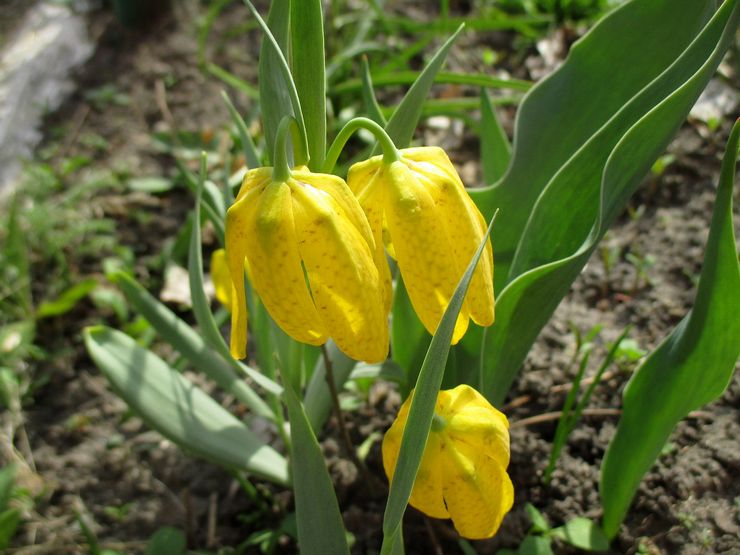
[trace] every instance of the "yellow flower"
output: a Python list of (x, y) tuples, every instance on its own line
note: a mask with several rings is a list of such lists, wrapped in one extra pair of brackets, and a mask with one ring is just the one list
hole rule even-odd
[(258, 168), (248, 172), (235, 202), (228, 211), (226, 221), (226, 254), (233, 287), (231, 350), (236, 359), (246, 355), (247, 320), (244, 281), (244, 259), (248, 262), (251, 282), (274, 321), (295, 340), (314, 345), (323, 344), (330, 336), (341, 350), (354, 359), (378, 363), (386, 358), (389, 344), (387, 319), (382, 300), (383, 293), (373, 256), (374, 242), (369, 226), (361, 208), (344, 181), (336, 176), (314, 173), (299, 167), (284, 181), (273, 181), (271, 168)]
[[(459, 176), (445, 152), (436, 146), (400, 150), (400, 160), (386, 165), (380, 155), (352, 166), (348, 176), (348, 185), (356, 195), (368, 218), (376, 244), (375, 261), (379, 266), (387, 297), (390, 289), (390, 278), (382, 244), (396, 260), (414, 308), (427, 330), (434, 333), (457, 285), (485, 234), (487, 226), (481, 214), (467, 193)], [(465, 334), (471, 317), (478, 325), (487, 326), (494, 322), (493, 267), (492, 247), (489, 240), (474, 274), (466, 299), (457, 320), (452, 341), (454, 345)]]
[[(410, 499), (412, 506), (434, 518), (451, 518), (456, 529), (461, 536), (472, 539), (489, 538), (496, 533), (504, 516), (512, 508), (514, 495), (512, 484), (506, 471), (509, 461), (509, 445), (508, 422), (504, 414), (492, 407), (485, 398), (470, 386), (461, 385), (453, 389), (439, 392), (435, 409), (435, 421), (432, 426)], [(396, 419), (385, 435), (382, 446), (383, 463), (388, 480), (392, 479), (409, 410), (412, 396), (409, 397), (402, 406)]]
[(211, 254), (210, 270), (211, 278), (214, 285), (216, 299), (231, 313), (232, 295), (232, 285), (228, 268), (225, 249), (217, 249)]

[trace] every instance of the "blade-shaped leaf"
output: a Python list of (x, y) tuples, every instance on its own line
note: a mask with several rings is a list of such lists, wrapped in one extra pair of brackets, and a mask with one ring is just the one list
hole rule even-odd
[(297, 91), (302, 105), (308, 107), (304, 114), (310, 160), (309, 167), (316, 172), (323, 164), (326, 148), (326, 106), (324, 37), (322, 7), (321, 0), (303, 0), (290, 2), (291, 66)]
[(85, 328), (84, 337), (89, 354), (120, 396), (150, 427), (199, 456), (225, 466), (254, 474), (279, 484), (287, 485), (289, 481), (287, 463), (282, 456), (255, 436), (245, 425), (205, 393), (151, 352), (141, 347), (127, 335), (103, 326)]
[(490, 234), (495, 219), (494, 215), (483, 239), (456, 288), (431, 341), (417, 380), (402, 439), (396, 467), (391, 484), (383, 521), (383, 538), (381, 554), (392, 554), (401, 526), (402, 518), (407, 506), (426, 444), (450, 348), (454, 327), (474, 271)]
[(362, 95), (368, 117), (380, 125), (385, 127), (386, 123), (385, 117), (383, 115), (379, 104), (375, 95), (372, 79), (369, 68), (367, 57), (362, 57)]
[[(623, 105), (556, 173), (539, 196), (523, 231), (516, 256), (508, 262), (515, 277), (498, 296), (496, 304), (497, 321), (494, 333), (487, 334), (481, 376), (481, 391), (496, 404), (504, 398), (531, 345), (586, 262), (600, 239), (623, 208), (652, 163), (665, 148), (720, 62), (737, 26), (738, 0), (727, 0), (687, 49), (656, 79)], [(629, 3), (613, 13), (622, 16), (628, 7), (661, 4), (664, 0)], [(529, 104), (553, 105), (553, 99), (532, 96)], [(614, 46), (609, 43), (589, 43), (603, 55)], [(515, 146), (514, 160), (502, 183), (507, 182), (517, 166)], [(592, 80), (585, 80), (583, 87), (593, 91)], [(643, 17), (640, 11), (626, 12), (634, 18)], [(497, 249), (497, 275), (501, 258)], [(620, 81), (626, 77), (620, 74), (615, 81)], [(656, 35), (663, 36), (665, 31), (661, 29)], [(577, 56), (571, 63), (581, 63)], [(661, 21), (674, 20), (662, 17)]]
[(230, 98), (226, 92), (222, 90), (222, 96), (232, 119), (237, 128), (241, 141), (247, 167), (250, 169), (256, 168), (261, 166), (260, 157), (255, 146), (245, 121), (238, 112), (234, 106)]
[(480, 101), (481, 105), (481, 120), (480, 143), (481, 158), (483, 177), (486, 184), (491, 184), (503, 176), (509, 164), (511, 157), (511, 145), (500, 123), (493, 106), (489, 95), (486, 89), (481, 89)]
[(398, 148), (406, 148), (410, 143), (422, 112), (422, 107), (437, 74), (441, 68), (452, 45), (463, 28), (462, 24), (453, 35), (446, 41), (419, 75), (396, 109), (386, 125), (385, 130)]
[[(230, 393), (258, 414), (269, 419), (274, 418), (273, 413), (263, 399), (237, 375), (229, 364), (206, 344), (202, 336), (145, 290), (139, 283), (125, 273), (118, 273), (111, 277), (122, 290), (133, 307), (154, 327), (164, 340), (169, 343), (198, 369), (215, 381), (221, 388)], [(266, 388), (274, 389), (266, 378), (262, 377)], [(258, 372), (251, 370), (255, 375), (260, 376)]]
[(408, 394), (415, 383), (431, 339), (430, 335), (421, 322), (414, 309), (402, 278), (399, 275), (394, 292), (391, 325), (391, 351), (393, 360), (399, 364), (406, 376), (405, 385), (401, 392), (404, 397)]
[(293, 388), (286, 382), (284, 398), (288, 410), (291, 427), (291, 467), (295, 497), (299, 547), (301, 553), (308, 555), (349, 554), (344, 527), (333, 485), (320, 447), (302, 406)]
[(609, 446), (603, 463), (600, 488), (604, 509), (604, 530), (610, 538), (616, 534), (642, 477), (653, 464), (677, 423), (691, 411), (719, 397), (727, 387), (740, 351), (740, 319), (737, 312), (740, 289), (740, 268), (733, 227), (732, 195), (740, 132), (740, 120), (734, 126), (725, 155), (701, 274), (694, 306), (673, 332), (647, 359), (630, 380), (623, 394), (623, 410), (616, 433)]

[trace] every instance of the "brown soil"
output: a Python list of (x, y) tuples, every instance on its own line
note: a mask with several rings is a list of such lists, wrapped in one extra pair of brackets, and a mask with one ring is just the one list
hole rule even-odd
[[(616, 416), (585, 416), (567, 442), (549, 487), (540, 480), (551, 448), (556, 422), (516, 425), (528, 417), (561, 409), (564, 397), (561, 386), (573, 380), (567, 369), (576, 343), (570, 324), (585, 332), (601, 323), (600, 345), (615, 339), (628, 324), (634, 326), (630, 336), (645, 350), (653, 349), (690, 308), (694, 294), (693, 279), (700, 267), (727, 128), (708, 141), (689, 125), (682, 129), (670, 149), (677, 159), (660, 178), (649, 178), (633, 200), (632, 208), (642, 213), (637, 219), (624, 214), (604, 243), (622, 250), (609, 276), (597, 251), (538, 340), (508, 400), (517, 406), (506, 411), (512, 424), (510, 472), (516, 488), (516, 503), (495, 539), (473, 543), (481, 554), (519, 545), (531, 525), (523, 506), (530, 501), (556, 526), (577, 515), (599, 519), (598, 466), (615, 428)], [(186, 530), (191, 549), (238, 545), (256, 532), (276, 527), (292, 505), (291, 493), (260, 484), (255, 498), (248, 497), (229, 473), (188, 456), (129, 414), (84, 352), (80, 335), (83, 325), (101, 320), (87, 304), (66, 315), (44, 323), (39, 335), (46, 350), (60, 353), (34, 372), (48, 374), (48, 381), (35, 395), (25, 414), (33, 461), (45, 495), (14, 541), (15, 547), (37, 546), (26, 553), (80, 553), (88, 551), (74, 513), (85, 514), (103, 545), (136, 554), (155, 530), (167, 524)], [(204, 134), (222, 133), (228, 115), (218, 95), (222, 85), (199, 71), (196, 60), (195, 21), (200, 6), (186, 1), (146, 31), (125, 30), (104, 13), (91, 16), (91, 31), (100, 38), (96, 54), (80, 74), (78, 93), (47, 123), (64, 134), (65, 154), (93, 155), (97, 166), (116, 168), (135, 176), (173, 175), (174, 163), (152, 146), (151, 133), (172, 127)], [(737, 373), (723, 397), (682, 422), (671, 437), (669, 447), (643, 481), (633, 506), (613, 546), (614, 552), (681, 553), (740, 553), (740, 447), (740, 380)], [(157, 258), (164, 238), (175, 236), (192, 203), (188, 193), (178, 190), (159, 196), (123, 193), (101, 199), (101, 208), (118, 221), (120, 239), (144, 260)], [(351, 464), (342, 456), (333, 420), (323, 433), (323, 447), (334, 477), (347, 528), (355, 535), (355, 554), (378, 550), (384, 499), (381, 492), (368, 492)], [(390, 425), (400, 400), (397, 393), (385, 384), (375, 384), (366, 403), (348, 415), (355, 444)], [(449, 522), (430, 522), (410, 508), (405, 533), (409, 553), (461, 553)], [(237, 48), (233, 41), (211, 54), (247, 81), (255, 82), (257, 35), (250, 31)], [(617, 372), (598, 387), (590, 408), (617, 408), (629, 372)], [(131, 97), (125, 106), (93, 107), (83, 93), (109, 83)], [(475, 143), (466, 135), (450, 146), (457, 161), (475, 160)], [(628, 252), (656, 257), (645, 281), (626, 258)], [(150, 264), (138, 263), (139, 277), (156, 291), (161, 279)], [(102, 136), (110, 144), (106, 150), (91, 150), (78, 139), (88, 132)], [(370, 469), (383, 479), (377, 442), (367, 458)], [(282, 537), (278, 551), (289, 553), (296, 550), (292, 538)], [(130, 217), (135, 208), (156, 215), (156, 222)], [(249, 99), (232, 94), (243, 113), (252, 108)], [(130, 511), (117, 515), (108, 508), (129, 505)], [(459, 52), (451, 57), (464, 65), (465, 53)], [(557, 553), (571, 552), (563, 545), (553, 546)]]

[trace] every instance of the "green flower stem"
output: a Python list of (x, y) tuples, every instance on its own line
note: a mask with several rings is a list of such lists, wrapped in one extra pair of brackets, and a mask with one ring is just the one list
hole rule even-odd
[(327, 154), (325, 163), (322, 169), (323, 173), (332, 173), (341, 152), (349, 138), (359, 129), (365, 129), (371, 132), (379, 142), (383, 155), (383, 160), (385, 164), (390, 164), (400, 159), (400, 153), (391, 139), (381, 126), (368, 118), (358, 117), (351, 120), (343, 127), (333, 142)]
[(287, 150), (287, 139), (289, 130), (296, 125), (295, 119), (290, 116), (285, 116), (280, 122), (275, 139), (275, 147), (273, 159), (273, 169), (272, 176), (273, 182), (285, 182), (291, 177), (290, 165), (288, 161)]

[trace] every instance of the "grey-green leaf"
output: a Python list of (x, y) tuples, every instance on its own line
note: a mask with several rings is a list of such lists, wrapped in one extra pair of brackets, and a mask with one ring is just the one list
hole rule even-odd
[(293, 484), (295, 495), (299, 547), (301, 553), (306, 555), (349, 554), (343, 522), (332, 483), (322, 452), (303, 408), (293, 388), (286, 382), (284, 397), (288, 410), (291, 427), (291, 453)]
[(737, 312), (740, 293), (740, 268), (733, 227), (732, 195), (740, 131), (740, 122), (736, 122), (725, 154), (702, 271), (693, 308), (672, 333), (647, 359), (632, 377), (623, 395), (623, 412), (615, 435), (607, 450), (603, 464), (600, 488), (604, 509), (603, 527), (608, 536), (613, 537), (617, 532), (642, 477), (653, 464), (678, 421), (691, 411), (717, 398), (727, 387), (740, 351), (740, 319)]
[(84, 337), (88, 353), (119, 395), (148, 425), (176, 443), (201, 457), (230, 468), (248, 472), (279, 484), (289, 483), (287, 463), (279, 453), (259, 439), (240, 421), (200, 389), (151, 352), (141, 347), (131, 338), (121, 332), (102, 326), (85, 328)]
[(481, 158), (483, 177), (486, 184), (492, 184), (503, 176), (509, 164), (511, 157), (511, 145), (501, 125), (486, 89), (481, 89), (480, 99), (481, 103), (481, 120), (480, 143)]

